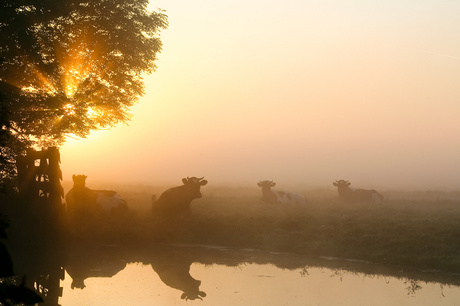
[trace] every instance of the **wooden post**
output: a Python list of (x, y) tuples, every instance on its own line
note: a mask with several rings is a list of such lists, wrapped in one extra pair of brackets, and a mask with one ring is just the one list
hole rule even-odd
[(53, 206), (48, 208), (56, 210), (60, 210), (62, 205), (62, 199), (64, 196), (64, 192), (60, 182), (62, 179), (62, 172), (60, 168), (60, 155), (59, 150), (55, 147), (51, 147), (40, 151), (28, 148), (26, 156), (18, 156), (17, 160), (18, 178), (20, 196), (28, 202), (32, 204), (45, 201), (44, 205)]
[[(14, 207), (16, 219), (18, 241), (22, 243), (31, 241), (35, 244), (25, 243), (29, 247), (32, 258), (37, 257), (36, 265), (28, 268), (27, 279), (44, 298), (47, 305), (57, 305), (58, 300), (62, 293), (62, 288), (59, 281), (64, 279), (63, 259), (60, 254), (62, 231), (64, 223), (64, 206), (62, 202), (64, 191), (61, 185), (62, 175), (60, 167), (60, 156), (58, 148), (52, 147), (37, 151), (29, 148), (24, 156), (18, 156), (16, 162), (18, 174), (18, 185), (20, 199)], [(46, 254), (46, 256), (57, 256), (52, 260), (43, 260), (37, 254)], [(22, 250), (22, 252), (29, 252), (27, 247), (27, 251)]]

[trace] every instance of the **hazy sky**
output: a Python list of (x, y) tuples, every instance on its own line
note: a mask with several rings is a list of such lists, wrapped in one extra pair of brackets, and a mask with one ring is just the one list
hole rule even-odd
[(162, 0), (152, 2), (152, 8), (163, 8), (169, 17), (170, 27), (162, 32), (163, 50), (157, 63), (159, 70), (145, 78), (146, 94), (132, 110), (133, 119), (128, 126), (121, 125), (108, 131), (95, 132), (86, 139), (70, 141), (60, 149), (64, 180), (70, 180), (72, 174), (88, 174), (88, 183), (98, 181), (155, 184), (180, 184), (182, 178), (188, 176), (205, 176), (212, 185), (231, 185), (254, 184), (263, 179), (275, 180), (279, 186), (330, 186), (335, 179), (349, 179), (354, 187), (381, 188), (459, 189), (460, 183), (460, 1), (419, 0), (361, 1), (329, 0), (290, 0), (285, 2), (249, 0), (217, 1)]

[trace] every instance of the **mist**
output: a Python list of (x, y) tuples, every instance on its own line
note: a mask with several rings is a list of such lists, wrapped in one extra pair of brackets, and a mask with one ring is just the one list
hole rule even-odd
[(279, 186), (324, 187), (332, 188), (332, 181), (339, 179), (350, 180), (355, 187), (397, 189), (457, 189), (460, 178), (460, 125), (457, 120), (460, 114), (459, 69), (459, 35), (456, 31), (458, 4), (440, 4), (434, 1), (424, 1), (424, 5), (410, 1), (379, 4), (344, 3), (337, 1), (291, 3), (281, 10), (274, 4), (241, 4), (246, 10), (237, 9), (238, 3), (219, 4), (207, 1), (192, 5), (184, 1), (177, 3), (157, 1), (151, 6), (165, 8), (170, 20), (170, 27), (162, 33), (163, 50), (158, 59), (158, 71), (145, 77), (146, 93), (132, 109), (133, 118), (129, 125), (92, 133), (87, 139), (69, 140), (61, 149), (64, 180), (70, 180), (72, 174), (87, 174), (89, 181), (163, 185), (179, 184), (184, 176), (204, 176), (214, 185), (253, 186), (262, 179), (275, 180)]

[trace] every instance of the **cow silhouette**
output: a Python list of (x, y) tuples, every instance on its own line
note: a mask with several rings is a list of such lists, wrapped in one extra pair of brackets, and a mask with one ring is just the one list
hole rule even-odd
[(272, 187), (277, 186), (275, 182), (267, 180), (262, 180), (257, 185), (262, 188), (262, 194), (261, 201), (268, 204), (306, 204), (306, 199), (304, 196), (291, 192), (280, 191), (276, 191), (271, 189)]
[(86, 187), (86, 175), (73, 175), (72, 177), (74, 184), (72, 189), (67, 193), (65, 198), (68, 212), (83, 215), (102, 215), (106, 214), (111, 215), (118, 215), (126, 213), (128, 209), (126, 201), (116, 192), (111, 190), (94, 190)]
[(192, 216), (191, 205), (192, 200), (203, 197), (200, 191), (200, 187), (205, 185), (209, 182), (203, 179), (204, 177), (201, 178), (193, 177), (182, 178), (183, 185), (171, 188), (162, 193), (158, 200), (155, 201), (155, 196), (153, 199), (152, 208), (152, 212), (155, 217), (168, 218), (173, 218), (188, 217)]
[(359, 202), (370, 202), (379, 203), (383, 201), (383, 197), (375, 190), (369, 190), (352, 188), (348, 187), (352, 184), (346, 180), (337, 180), (332, 184), (338, 188), (338, 193), (339, 197), (342, 201), (350, 203)]

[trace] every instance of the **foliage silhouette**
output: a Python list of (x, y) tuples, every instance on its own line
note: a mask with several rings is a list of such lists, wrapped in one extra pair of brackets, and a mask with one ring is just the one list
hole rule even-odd
[[(163, 11), (151, 12), (147, 10), (148, 0), (119, 1), (115, 0), (56, 1), (48, 0), (35, 1), (15, 0), (3, 0), (0, 6), (0, 35), (2, 39), (0, 46), (1, 139), (3, 147), (9, 147), (11, 151), (2, 150), (2, 164), (7, 164), (24, 146), (37, 145), (60, 145), (70, 133), (83, 138), (93, 130), (111, 127), (120, 122), (126, 123), (130, 118), (129, 109), (144, 92), (143, 74), (153, 72), (156, 68), (155, 62), (162, 46), (159, 36), (160, 31), (168, 26), (167, 17)], [(25, 145), (17, 147), (16, 141)]]
[[(33, 290), (26, 287), (26, 278), (24, 275), (21, 281), (18, 285), (13, 270), (13, 262), (9, 252), (1, 240), (0, 243), (0, 305), (13, 305), (22, 304), (30, 305), (43, 302), (43, 298)], [(7, 239), (6, 230), (9, 225), (9, 223), (6, 216), (0, 213), (0, 239)]]

